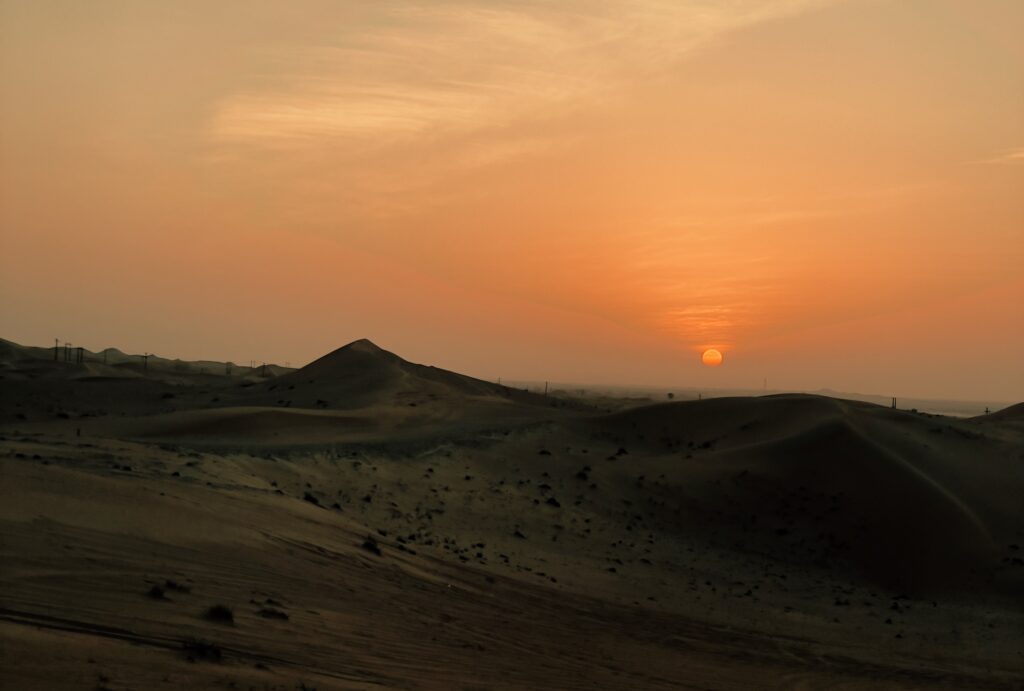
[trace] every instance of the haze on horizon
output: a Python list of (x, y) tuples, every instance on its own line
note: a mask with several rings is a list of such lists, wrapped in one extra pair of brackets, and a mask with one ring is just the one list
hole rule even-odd
[[(408, 359), (487, 378), (750, 388), (845, 390), (906, 396), (1017, 401), (1024, 395), (1024, 123), (1024, 4), (1010, 0), (836, 0), (482, 2), (445, 0), (429, 3), (71, 2), (0, 0), (0, 337), (45, 346), (58, 336), (93, 349), (109, 346), (179, 357), (302, 363), (363, 336)], [(702, 367), (699, 353), (710, 346), (725, 353), (722, 367)]]

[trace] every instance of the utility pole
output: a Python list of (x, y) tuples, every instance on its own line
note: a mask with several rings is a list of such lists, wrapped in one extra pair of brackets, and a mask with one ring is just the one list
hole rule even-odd
[(84, 347), (78, 346), (76, 354), (76, 361), (79, 365), (84, 363)]
[(148, 357), (151, 355), (147, 352), (142, 356), (144, 363), (144, 371), (148, 371)]
[(892, 397), (891, 408), (895, 410), (896, 408), (896, 397)]
[(261, 367), (261, 377), (265, 377), (266, 375), (266, 363), (264, 362)]
[(59, 339), (55, 339), (54, 354), (54, 361), (58, 361), (59, 345)]
[(70, 348), (72, 344), (68, 342), (65, 342), (64, 347), (64, 362), (70, 362)]

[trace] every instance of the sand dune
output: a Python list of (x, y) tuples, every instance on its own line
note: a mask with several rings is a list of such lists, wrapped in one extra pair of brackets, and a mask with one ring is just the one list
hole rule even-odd
[[(681, 448), (687, 458), (672, 461), (668, 477), (676, 479), (682, 500), (712, 512), (729, 505), (737, 507), (734, 515), (725, 519), (771, 545), (786, 544), (794, 557), (846, 563), (884, 585), (923, 592), (933, 589), (1002, 587), (1019, 593), (1023, 582), (997, 570), (1006, 545), (1023, 527), (1019, 498), (1024, 495), (1024, 467), (1019, 438), (1004, 440), (984, 435), (969, 422), (904, 413), (868, 404), (801, 395), (747, 399), (718, 399), (707, 402), (668, 404), (629, 411), (602, 421), (597, 427), (639, 444), (644, 453), (668, 457)], [(724, 488), (695, 494), (694, 477), (706, 478)]]
[[(137, 376), (84, 379), (47, 373), (8, 380), (0, 397), (1, 528), (0, 625), (3, 685), (13, 688), (596, 688), (1016, 688), (1024, 669), (1024, 435), (1016, 408), (973, 419), (944, 418), (819, 396), (789, 395), (658, 404), (604, 414), (580, 403), (530, 394), (404, 360), (361, 340), (294, 372), (273, 378)], [(232, 622), (209, 613), (213, 604), (230, 609)]]
[(191, 387), (163, 393), (165, 404), (157, 414), (110, 421), (99, 418), (81, 422), (90, 433), (181, 442), (197, 445), (245, 448), (261, 445), (314, 447), (356, 442), (375, 443), (475, 434), (489, 428), (572, 415), (591, 408), (584, 404), (522, 391), (436, 368), (411, 363), (362, 339), (337, 350), (300, 369), (275, 378), (243, 379), (237, 384), (217, 387), (200, 396)]
[(1019, 424), (1024, 423), (1024, 403), (1020, 403), (1006, 408), (999, 411), (975, 418), (977, 421), (991, 421), (1003, 423), (1012, 423)]
[(300, 369), (239, 393), (237, 398), (250, 404), (271, 405), (287, 405), (291, 407), (345, 409), (363, 408), (381, 404), (412, 407), (444, 405), (454, 399), (462, 407), (472, 403), (503, 403), (550, 408), (565, 402), (436, 368), (409, 362), (364, 339), (349, 344), (330, 353)]

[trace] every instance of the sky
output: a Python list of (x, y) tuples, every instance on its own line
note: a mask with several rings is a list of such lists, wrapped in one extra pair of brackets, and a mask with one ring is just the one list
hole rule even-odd
[[(0, 0), (0, 337), (43, 346), (57, 338), (96, 350), (107, 346), (174, 357), (301, 364), (364, 336), (408, 359), (491, 379), (699, 387), (835, 390), (908, 396), (1024, 401), (1024, 4), (1016, 0), (543, 0), (210, 2)], [(721, 367), (702, 366), (700, 352), (713, 346), (725, 355)]]

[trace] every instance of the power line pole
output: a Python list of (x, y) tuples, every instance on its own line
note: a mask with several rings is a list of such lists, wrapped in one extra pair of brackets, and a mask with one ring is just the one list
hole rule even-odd
[(144, 371), (148, 371), (148, 359), (150, 355), (148, 352), (142, 356), (144, 364)]
[(54, 361), (58, 361), (59, 345), (59, 338), (55, 338), (54, 355)]

